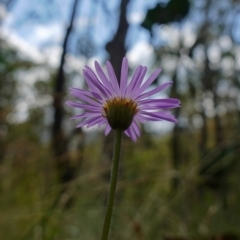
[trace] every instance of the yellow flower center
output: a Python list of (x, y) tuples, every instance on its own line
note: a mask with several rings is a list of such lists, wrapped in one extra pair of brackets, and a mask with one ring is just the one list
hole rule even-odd
[(103, 107), (103, 115), (106, 119), (107, 117), (108, 122), (112, 129), (117, 129), (126, 130), (131, 124), (136, 113), (138, 112), (137, 105), (134, 101), (130, 99), (120, 98), (112, 98), (114, 99), (107, 100)]

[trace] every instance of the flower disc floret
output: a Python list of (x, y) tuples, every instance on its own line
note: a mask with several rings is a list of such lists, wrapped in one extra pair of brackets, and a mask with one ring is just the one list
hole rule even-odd
[(106, 102), (103, 107), (103, 116), (107, 119), (109, 124), (112, 129), (117, 129), (124, 130), (128, 129), (131, 125), (134, 117), (138, 111), (137, 106), (137, 105), (133, 100), (125, 98), (119, 98), (118, 97), (111, 99), (106, 101)]

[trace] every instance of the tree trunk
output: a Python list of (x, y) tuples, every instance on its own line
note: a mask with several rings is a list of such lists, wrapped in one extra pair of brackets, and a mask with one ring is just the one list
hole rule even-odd
[(56, 159), (56, 165), (59, 172), (60, 182), (64, 183), (72, 179), (74, 175), (74, 171), (70, 165), (70, 158), (68, 152), (67, 141), (65, 137), (63, 132), (62, 125), (64, 114), (63, 103), (63, 99), (65, 84), (64, 67), (65, 61), (65, 57), (67, 52), (67, 48), (69, 37), (73, 27), (73, 23), (75, 16), (77, 7), (79, 0), (74, 0), (73, 6), (72, 8), (70, 22), (68, 27), (67, 27), (62, 49), (63, 47), (60, 63), (55, 82), (53, 100), (54, 116), (54, 120), (52, 128), (52, 146), (54, 155)]
[(125, 41), (127, 32), (129, 25), (127, 21), (126, 12), (127, 14), (127, 6), (129, 2), (129, 0), (123, 0), (121, 1), (120, 10), (120, 15), (118, 27), (117, 31), (114, 37), (106, 46), (106, 50), (108, 51), (109, 55), (109, 60), (112, 64), (116, 74), (118, 81), (120, 80), (121, 69), (121, 65), (123, 57), (126, 55)]
[[(126, 55), (125, 40), (127, 32), (129, 25), (127, 21), (127, 15), (126, 17), (127, 10), (127, 6), (129, 2), (129, 0), (122, 0), (120, 6), (120, 14), (118, 27), (116, 33), (114, 37), (106, 46), (106, 50), (108, 51), (109, 55), (109, 60), (113, 66), (118, 81), (120, 81), (121, 69), (122, 60), (125, 55)], [(111, 163), (112, 153), (113, 134), (111, 132), (105, 139), (103, 148), (104, 164), (108, 165)], [(109, 174), (105, 174), (106, 179), (109, 179)]]

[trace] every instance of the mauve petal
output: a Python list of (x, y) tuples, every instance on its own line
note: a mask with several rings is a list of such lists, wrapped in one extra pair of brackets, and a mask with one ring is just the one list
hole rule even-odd
[(145, 99), (137, 102), (140, 104), (149, 104), (154, 103), (152, 104), (159, 103), (163, 103), (176, 104), (180, 104), (180, 101), (178, 99), (170, 98), (167, 98), (163, 99)]
[(92, 76), (91, 72), (86, 69), (83, 69), (83, 73), (86, 81), (89, 86), (89, 83), (94, 90), (94, 92), (98, 91), (99, 93), (99, 87), (98, 89), (99, 85), (102, 89), (100, 82), (101, 81), (96, 81), (94, 76)]
[(85, 118), (86, 117), (85, 114), (87, 112), (84, 112), (84, 113), (76, 115), (70, 118), (72, 121), (72, 119)]
[(132, 125), (131, 125), (135, 132), (138, 138), (139, 137), (140, 137), (141, 134), (140, 131), (138, 124), (137, 125), (136, 121), (133, 121)]
[(150, 112), (142, 111), (141, 114), (143, 114), (147, 116), (149, 116), (153, 118), (160, 119), (176, 123), (177, 121), (177, 120), (174, 116), (169, 113), (159, 112)]
[(106, 66), (107, 66), (107, 70), (110, 81), (110, 83), (111, 83), (115, 93), (119, 96), (120, 94), (120, 90), (119, 86), (115, 73), (111, 64), (109, 61), (107, 61)]
[(137, 113), (137, 115), (135, 115), (134, 119), (143, 124), (146, 122), (146, 121), (143, 116), (140, 115), (142, 114)]
[(95, 92), (99, 92), (99, 91), (94, 85), (91, 81), (92, 80), (89, 80), (86, 76), (87, 72), (84, 68), (83, 71), (83, 75), (88, 86), (90, 90), (90, 91)]
[(133, 141), (136, 142), (137, 140), (137, 136), (132, 126), (130, 126), (129, 129), (130, 136)]
[(92, 92), (87, 90), (77, 89), (79, 88), (70, 87), (69, 89), (70, 93), (72, 91), (80, 92), (78, 93), (83, 94), (89, 97), (92, 97), (97, 99), (101, 101), (103, 99), (102, 96), (95, 92)]
[(111, 93), (113, 89), (110, 83), (102, 69), (97, 61), (95, 61), (95, 68), (98, 74), (98, 75), (100, 78), (104, 86), (110, 90)]
[(70, 118), (71, 119), (86, 118), (98, 116), (100, 116), (102, 115), (98, 112), (94, 113), (90, 112), (84, 112), (84, 113), (76, 115)]
[(101, 122), (103, 117), (101, 116), (99, 116), (95, 118), (92, 118), (86, 126), (88, 128), (100, 123)]
[(158, 70), (155, 70), (145, 82), (140, 88), (138, 94), (140, 94), (146, 90), (148, 86), (152, 85), (151, 84), (157, 77), (160, 73), (161, 71), (161, 69), (156, 69)]
[[(95, 92), (91, 92), (92, 96), (97, 99), (102, 101), (104, 99), (103, 96), (102, 96), (99, 94)], [(99, 96), (100, 96), (100, 97), (99, 98)]]
[(169, 116), (164, 116), (164, 115), (160, 117), (162, 119), (166, 121), (173, 122), (174, 123), (178, 123), (178, 121), (173, 115)]
[(125, 135), (130, 138), (131, 138), (129, 131), (129, 129), (128, 129), (124, 131)]
[(128, 74), (128, 61), (126, 57), (124, 57), (122, 62), (121, 73), (120, 86), (120, 90), (121, 96), (123, 96), (127, 86)]
[(146, 121), (162, 121), (162, 119), (158, 118), (156, 118), (148, 116), (142, 116), (142, 118)]
[(136, 82), (138, 79), (140, 75), (142, 70), (142, 66), (140, 66), (142, 65), (138, 66), (134, 73), (132, 78), (126, 89), (125, 94), (126, 97), (129, 97), (131, 93), (131, 91), (133, 87), (136, 83)]
[(125, 134), (135, 142), (136, 142), (137, 138), (137, 137), (131, 126), (126, 130), (124, 132)]
[(87, 123), (88, 125), (89, 119), (86, 119), (80, 123), (75, 127), (78, 128), (85, 126)]
[(155, 105), (143, 105), (138, 107), (139, 110), (154, 110), (169, 109), (176, 108), (175, 104), (174, 106), (169, 104), (170, 105), (164, 104), (161, 104), (157, 105), (153, 106)]
[(106, 98), (107, 98), (112, 95), (110, 93), (99, 81), (94, 81), (91, 77), (88, 72), (83, 73), (85, 74), (84, 77), (85, 75), (85, 79), (92, 83), (96, 90), (103, 94)]
[(142, 94), (135, 99), (136, 100), (138, 101), (142, 99), (153, 95), (163, 90), (167, 87), (172, 84), (172, 82), (168, 82), (166, 83), (165, 83), (161, 85), (150, 91), (143, 94)]
[(102, 117), (100, 121), (98, 123), (98, 127), (99, 127), (106, 124), (107, 122), (106, 118)]
[(100, 107), (103, 105), (97, 101), (96, 101), (89, 97), (84, 94), (82, 94), (76, 91), (72, 90), (70, 93), (71, 95), (76, 97), (83, 101), (87, 102)]
[(96, 106), (84, 104), (70, 101), (68, 101), (64, 103), (69, 106), (83, 109), (88, 110), (95, 110), (100, 112), (103, 110), (98, 106)]
[(106, 127), (104, 132), (105, 136), (109, 134), (111, 130), (111, 128), (109, 124), (107, 123)]
[(153, 100), (148, 102), (150, 103), (143, 103), (143, 102), (138, 105), (138, 108), (141, 109), (147, 109), (145, 110), (150, 109), (148, 110), (153, 109), (157, 109), (164, 108), (162, 109), (169, 108), (175, 108), (180, 106), (179, 103), (180, 102), (175, 102), (159, 101), (157, 101), (161, 99), (156, 99), (155, 101)]
[(131, 96), (135, 96), (133, 95), (138, 94), (139, 88), (142, 83), (143, 80), (147, 71), (147, 67), (143, 66), (141, 71), (140, 75), (135, 83), (135, 84), (132, 89), (131, 94)]
[(88, 73), (94, 81), (99, 82), (100, 82), (98, 78), (92, 69), (86, 65), (85, 68)]

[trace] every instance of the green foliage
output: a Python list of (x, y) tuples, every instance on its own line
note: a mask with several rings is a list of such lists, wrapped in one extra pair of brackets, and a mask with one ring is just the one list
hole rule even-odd
[[(240, 198), (238, 186), (238, 171), (240, 167), (239, 163), (235, 161), (224, 181), (223, 189), (219, 187), (219, 192), (214, 191), (202, 184), (204, 179), (198, 175), (199, 162), (194, 157), (194, 152), (197, 148), (192, 143), (191, 148), (185, 150), (190, 156), (179, 171), (172, 169), (171, 164), (171, 153), (168, 148), (170, 139), (167, 135), (159, 139), (152, 140), (150, 145), (146, 147), (144, 137), (136, 144), (125, 138), (123, 144), (124, 149), (122, 159), (112, 227), (112, 239), (161, 239), (165, 236), (175, 236), (180, 235), (191, 236), (197, 239), (207, 234), (217, 234), (223, 232), (239, 233), (239, 224), (238, 217), (240, 213), (239, 202)], [(1, 210), (0, 225), (0, 239), (98, 239), (102, 225), (109, 180), (104, 177), (110, 170), (110, 164), (104, 165), (100, 158), (103, 141), (102, 136), (98, 136), (93, 142), (85, 146), (82, 164), (75, 179), (67, 184), (67, 188), (57, 182), (57, 173), (49, 146), (40, 143), (31, 128), (27, 123), (12, 127), (7, 150), (1, 166), (1, 193), (0, 204)], [(235, 159), (239, 152), (236, 148), (233, 153), (225, 155), (225, 163)], [(179, 185), (176, 189), (172, 189), (172, 181), (176, 176), (179, 180)], [(183, 144), (187, 147), (189, 138), (185, 135), (181, 136)], [(78, 156), (78, 150), (72, 153), (73, 159)], [(70, 205), (66, 205), (68, 198), (72, 198)], [(227, 186), (228, 192), (220, 192)], [(200, 161), (208, 161), (206, 157)], [(65, 189), (63, 193), (60, 189)]]
[(158, 4), (153, 8), (148, 10), (148, 11), (144, 20), (141, 25), (143, 27), (147, 29), (147, 30), (151, 32), (154, 24), (167, 24), (176, 21), (180, 21), (185, 18), (189, 11), (190, 7), (190, 5), (189, 0), (170, 0), (166, 5), (162, 4)]

